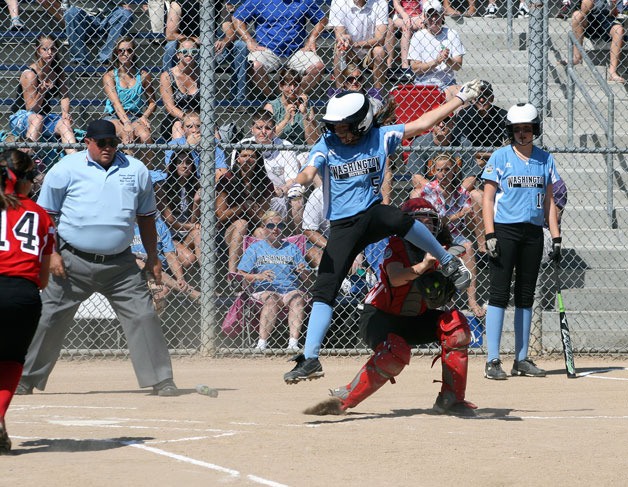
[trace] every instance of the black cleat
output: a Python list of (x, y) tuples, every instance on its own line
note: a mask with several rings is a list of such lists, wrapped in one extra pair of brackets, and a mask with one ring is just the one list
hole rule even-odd
[(320, 378), (324, 376), (322, 366), (318, 358), (312, 358), (306, 359), (303, 354), (299, 354), (289, 360), (297, 362), (296, 363), (295, 367), (284, 375), (284, 381), (288, 384), (294, 384), (306, 380), (311, 380)]

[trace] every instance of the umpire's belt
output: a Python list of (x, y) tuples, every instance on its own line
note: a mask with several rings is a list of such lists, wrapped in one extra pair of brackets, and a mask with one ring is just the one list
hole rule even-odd
[(130, 247), (121, 252), (116, 254), (107, 255), (90, 253), (79, 250), (75, 248), (68, 243), (64, 242), (61, 248), (65, 249), (84, 260), (95, 263), (104, 263), (112, 260), (130, 252)]

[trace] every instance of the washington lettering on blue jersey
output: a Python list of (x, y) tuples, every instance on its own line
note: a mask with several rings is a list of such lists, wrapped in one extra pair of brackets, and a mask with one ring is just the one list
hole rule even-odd
[(336, 220), (353, 216), (364, 211), (374, 204), (382, 201), (381, 186), (383, 182), (387, 157), (393, 154), (403, 138), (404, 124), (373, 128), (354, 145), (344, 145), (335, 134), (327, 133), (321, 137), (311, 150), (306, 167), (311, 166), (316, 168), (323, 181), (323, 191), (324, 213), (329, 220)]
[(544, 203), (547, 185), (552, 184), (561, 179), (556, 169), (554, 158), (551, 154), (534, 146), (530, 159), (525, 161), (518, 157), (511, 145), (496, 150), (491, 156), (482, 175), (483, 179), (497, 183), (497, 189), (494, 205), (494, 222), (508, 224), (517, 223), (529, 223), (540, 226), (544, 224)]

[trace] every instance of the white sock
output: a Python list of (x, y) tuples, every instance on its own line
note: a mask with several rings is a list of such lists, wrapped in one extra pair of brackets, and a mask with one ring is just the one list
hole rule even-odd
[(256, 348), (263, 349), (261, 350), (268, 348), (268, 345), (267, 340), (261, 339), (260, 340), (259, 338), (258, 343)]
[(289, 340), (289, 348), (298, 348), (298, 339), (296, 338), (290, 337)]

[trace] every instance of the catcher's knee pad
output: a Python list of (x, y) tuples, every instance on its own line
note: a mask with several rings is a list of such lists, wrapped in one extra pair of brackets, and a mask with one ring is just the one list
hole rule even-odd
[(374, 354), (361, 369), (351, 383), (345, 386), (332, 390), (331, 395), (340, 398), (343, 402), (342, 409), (352, 408), (374, 393), (389, 380), (394, 383), (394, 379), (410, 361), (411, 349), (405, 340), (396, 334), (389, 334), (386, 340), (377, 346)]
[(468, 346), (471, 338), (470, 329), (467, 321), (463, 314), (456, 310), (441, 314), (438, 324), (438, 336), (441, 346), (442, 376), (442, 386), (441, 393), (445, 397), (453, 394), (458, 402), (464, 400), (467, 380), (468, 360)]

